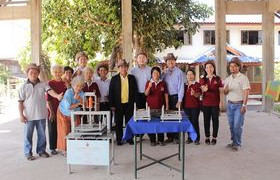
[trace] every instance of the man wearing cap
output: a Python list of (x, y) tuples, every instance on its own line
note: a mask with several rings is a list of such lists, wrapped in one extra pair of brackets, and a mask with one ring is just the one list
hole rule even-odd
[(139, 52), (136, 57), (137, 66), (131, 69), (130, 74), (134, 75), (135, 76), (138, 87), (138, 92), (136, 98), (136, 104), (137, 108), (141, 109), (146, 107), (146, 97), (144, 93), (145, 91), (145, 86), (147, 82), (151, 79), (151, 67), (147, 65), (147, 59), (148, 61), (147, 54), (144, 52)]
[(227, 112), (229, 127), (230, 127), (231, 137), (232, 143), (228, 144), (227, 147), (232, 149), (236, 151), (241, 147), (241, 139), (243, 128), (244, 121), (244, 117), (246, 110), (248, 98), (250, 87), (249, 81), (246, 75), (245, 75), (241, 73), (240, 74), (241, 64), (240, 60), (236, 57), (229, 62), (229, 67), (231, 75), (226, 78), (225, 81), (224, 94), (226, 95), (227, 103)]
[(28, 161), (29, 160), (33, 160), (35, 159), (32, 152), (32, 140), (34, 128), (36, 127), (37, 133), (37, 146), (36, 151), (39, 156), (44, 157), (49, 157), (49, 155), (46, 151), (46, 137), (45, 132), (46, 120), (48, 117), (48, 112), (46, 107), (45, 94), (46, 93), (56, 98), (60, 101), (63, 97), (63, 93), (58, 94), (50, 88), (48, 84), (40, 81), (39, 79), (40, 67), (35, 64), (28, 64), (26, 71), (28, 78), (28, 80), (23, 84), (19, 90), (19, 106), (20, 122), (25, 123), (24, 136), (24, 153)]
[[(167, 67), (164, 71), (163, 76), (163, 80), (166, 82), (169, 94), (169, 109), (172, 110), (177, 110), (181, 105), (184, 94), (184, 90), (185, 76), (183, 72), (177, 67), (176, 68), (176, 63), (177, 57), (175, 57), (173, 53), (168, 53), (166, 57), (164, 57), (164, 59), (167, 65)], [(173, 142), (174, 138), (177, 142), (178, 140), (178, 133), (167, 133), (168, 138), (166, 142)]]
[[(123, 127), (123, 118), (125, 115), (125, 121), (126, 125), (133, 115), (133, 109), (137, 90), (137, 85), (135, 77), (132, 75), (128, 74), (128, 64), (125, 59), (121, 59), (123, 60), (120, 60), (117, 66), (120, 73), (112, 77), (109, 88), (109, 99), (111, 110), (115, 111), (116, 132), (117, 140), (117, 145), (122, 145)], [(133, 143), (132, 139), (126, 141), (130, 144), (134, 144)]]

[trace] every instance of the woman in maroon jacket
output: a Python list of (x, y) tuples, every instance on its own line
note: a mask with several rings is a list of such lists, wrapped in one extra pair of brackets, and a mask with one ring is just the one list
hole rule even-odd
[[(161, 109), (164, 104), (167, 111), (169, 109), (168, 104), (168, 91), (165, 82), (160, 79), (161, 71), (159, 67), (153, 67), (151, 70), (151, 75), (152, 79), (146, 83), (145, 92), (143, 93), (147, 96), (146, 99), (148, 106), (152, 109)], [(151, 147), (156, 145), (156, 135), (154, 134), (148, 134), (150, 138)], [(158, 133), (160, 134), (157, 134), (158, 138), (158, 141), (161, 146), (165, 145), (164, 142), (164, 134), (162, 133)]]
[[(197, 134), (197, 137), (195, 141), (195, 144), (198, 145), (200, 144), (200, 136), (199, 123), (200, 103), (201, 88), (199, 83), (195, 81), (195, 74), (194, 70), (190, 69), (186, 72), (187, 80), (187, 84), (185, 85), (184, 104), (184, 109)], [(189, 144), (193, 142), (190, 138), (191, 137), (188, 137), (187, 144)]]
[(207, 61), (204, 66), (205, 73), (203, 78), (200, 81), (202, 92), (203, 94), (202, 109), (204, 116), (204, 125), (206, 140), (205, 138), (205, 143), (209, 145), (210, 145), (210, 122), (212, 118), (213, 131), (211, 143), (213, 145), (215, 145), (217, 141), (216, 139), (218, 134), (219, 122), (219, 112), (220, 98), (223, 87), (222, 81), (220, 77), (216, 75), (215, 65), (213, 61)]

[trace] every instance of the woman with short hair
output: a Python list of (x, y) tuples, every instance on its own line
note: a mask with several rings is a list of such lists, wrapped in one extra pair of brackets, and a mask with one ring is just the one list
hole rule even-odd
[[(84, 105), (83, 99), (84, 93), (82, 90), (84, 86), (84, 79), (79, 76), (75, 77), (71, 82), (72, 87), (66, 91), (62, 100), (59, 105), (59, 107), (57, 113), (57, 127), (58, 131), (57, 144), (57, 149), (62, 151), (63, 155), (66, 155), (66, 141), (65, 137), (69, 134), (70, 130), (71, 122), (71, 111), (78, 110), (80, 110), (80, 106)], [(81, 122), (77, 121), (75, 122), (78, 124)]]
[[(160, 110), (164, 104), (166, 110), (170, 109), (169, 108), (168, 99), (168, 91), (165, 82), (160, 79), (161, 73), (161, 71), (159, 67), (153, 67), (151, 70), (151, 80), (146, 83), (145, 93), (148, 106), (152, 109), (156, 109)], [(164, 140), (164, 135), (163, 133), (159, 133), (157, 134), (158, 138), (158, 142), (161, 146), (165, 145)], [(156, 146), (156, 134), (148, 134), (150, 138), (150, 142), (151, 146)]]
[[(199, 83), (195, 81), (195, 71), (191, 69), (190, 69), (186, 71), (187, 83), (185, 86), (184, 105), (184, 110), (189, 119), (193, 126), (196, 132), (197, 136), (197, 137), (194, 143), (197, 145), (201, 144), (200, 143), (200, 136), (199, 123), (200, 103), (201, 88)], [(191, 137), (188, 137), (187, 144), (189, 144), (193, 142), (190, 138)]]

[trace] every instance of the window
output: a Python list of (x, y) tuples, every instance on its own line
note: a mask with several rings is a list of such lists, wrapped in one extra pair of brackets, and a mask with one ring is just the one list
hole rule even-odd
[[(204, 30), (204, 35), (203, 33), (204, 39), (203, 37), (204, 41), (204, 45), (215, 45), (215, 30)], [(230, 41), (230, 33), (228, 29), (226, 32), (226, 41), (229, 45)]]
[(177, 39), (177, 40), (181, 42), (185, 45), (192, 45), (192, 34), (190, 34), (184, 30), (180, 30), (179, 32), (178, 30)]
[(241, 31), (241, 44), (248, 45), (257, 45), (262, 43), (262, 32), (260, 31)]
[(184, 31), (182, 30), (178, 30), (177, 33), (177, 40), (183, 43), (184, 43)]
[(214, 45), (215, 43), (215, 31), (213, 30), (205, 30), (204, 33), (204, 45)]
[(191, 34), (187, 32), (185, 33), (184, 34), (184, 45), (192, 45), (192, 34)]
[(260, 66), (247, 66), (247, 76), (250, 82), (261, 82), (262, 80), (262, 71)]

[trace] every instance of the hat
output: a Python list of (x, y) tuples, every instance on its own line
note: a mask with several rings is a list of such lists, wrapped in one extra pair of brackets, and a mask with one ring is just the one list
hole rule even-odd
[(126, 61), (125, 59), (121, 59), (121, 61), (120, 59), (117, 65), (118, 69), (120, 66), (124, 66), (128, 67), (129, 65)]
[(236, 64), (237, 66), (241, 67), (242, 64), (239, 58), (237, 57), (233, 57), (229, 63), (229, 65), (232, 63)]
[(177, 60), (177, 56), (176, 58), (173, 53), (168, 53), (167, 56), (164, 57), (164, 59), (165, 61), (172, 60), (172, 59), (176, 61)]
[(30, 69), (37, 69), (40, 74), (40, 68), (39, 64), (38, 66), (34, 63), (30, 63), (32, 64), (27, 65), (25, 72), (28, 73)]

